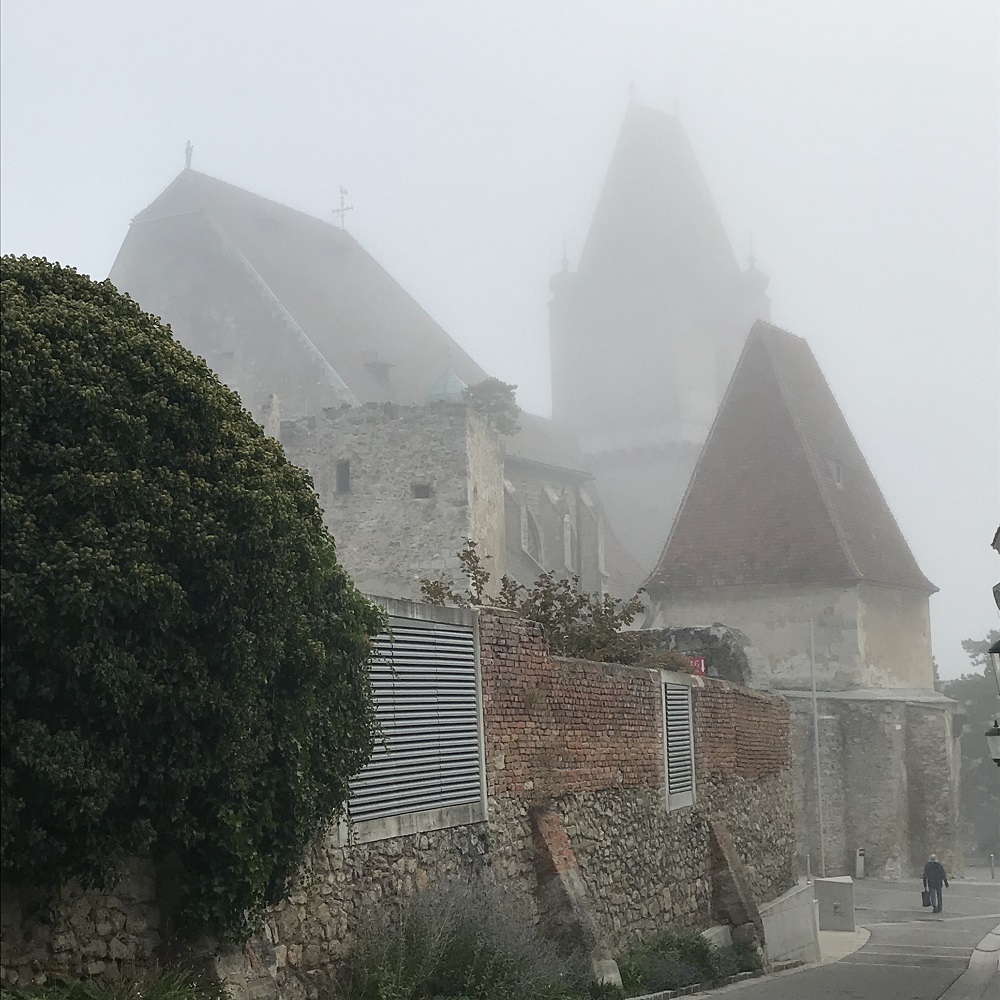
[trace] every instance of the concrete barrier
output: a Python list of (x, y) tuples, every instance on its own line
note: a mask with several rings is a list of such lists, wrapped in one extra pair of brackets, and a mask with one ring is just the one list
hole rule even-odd
[(814, 879), (815, 896), (819, 904), (819, 930), (854, 932), (855, 926), (853, 880), (850, 876)]
[(796, 887), (774, 901), (758, 906), (764, 928), (767, 957), (770, 963), (797, 961), (807, 963), (818, 962), (821, 958), (813, 885), (806, 884)]

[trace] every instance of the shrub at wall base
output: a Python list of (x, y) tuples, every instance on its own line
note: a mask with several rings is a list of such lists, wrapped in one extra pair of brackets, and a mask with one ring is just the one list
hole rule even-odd
[(281, 899), (306, 847), (345, 802), (348, 778), (367, 760), (374, 740), (367, 670), (368, 638), (383, 627), (383, 614), (360, 595), (339, 566), (307, 474), (293, 466), (203, 362), (178, 345), (165, 327), (112, 287), (40, 259), (2, 258), (2, 828), (3, 880), (52, 888), (76, 879), (84, 886), (110, 886), (120, 858), (134, 854), (170, 864), (175, 921), (239, 936), (267, 904)]

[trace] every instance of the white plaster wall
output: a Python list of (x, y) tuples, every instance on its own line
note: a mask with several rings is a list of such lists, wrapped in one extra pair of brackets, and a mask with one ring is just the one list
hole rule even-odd
[(864, 583), (859, 586), (859, 621), (862, 660), (869, 677), (867, 686), (884, 688), (899, 687), (933, 689), (933, 671), (928, 596), (917, 591)]
[(840, 690), (869, 685), (862, 662), (858, 620), (859, 613), (857, 587), (804, 586), (797, 588), (782, 586), (760, 585), (751, 587), (717, 587), (653, 593), (655, 613), (652, 628), (706, 626), (718, 623), (743, 631), (767, 661), (750, 679), (754, 686), (782, 689), (803, 689), (810, 687), (810, 620), (813, 620), (817, 686), (826, 690)]

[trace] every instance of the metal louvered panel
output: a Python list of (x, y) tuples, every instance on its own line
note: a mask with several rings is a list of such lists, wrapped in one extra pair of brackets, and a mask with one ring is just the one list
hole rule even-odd
[(355, 822), (473, 803), (482, 800), (481, 742), (477, 690), (475, 634), (472, 625), (437, 622), (391, 616), (388, 633), (376, 637), (370, 672), (380, 735), (369, 763), (352, 783), (349, 812)]
[(686, 685), (666, 683), (664, 687), (666, 722), (667, 796), (681, 795), (694, 792), (694, 767), (692, 737), (692, 720), (690, 688)]

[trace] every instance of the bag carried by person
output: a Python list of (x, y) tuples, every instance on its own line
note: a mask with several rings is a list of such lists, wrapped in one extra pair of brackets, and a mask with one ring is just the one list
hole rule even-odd
[(927, 889), (923, 889), (921, 894), (922, 902), (922, 907), (929, 907), (932, 905), (931, 900), (931, 892)]

